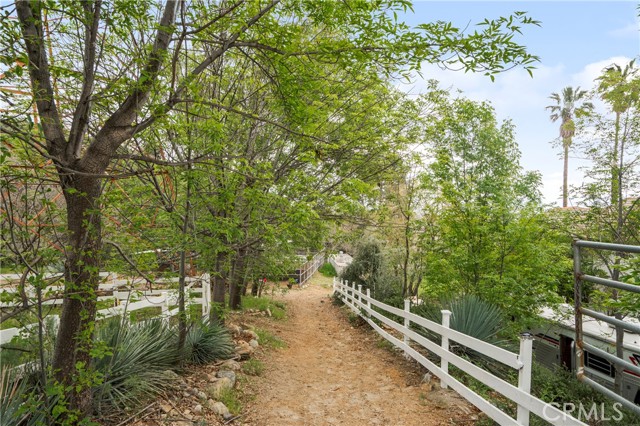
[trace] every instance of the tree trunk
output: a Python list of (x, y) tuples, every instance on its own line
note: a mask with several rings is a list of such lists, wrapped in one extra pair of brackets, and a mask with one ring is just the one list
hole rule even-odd
[(71, 178), (61, 180), (67, 207), (67, 224), (69, 231), (69, 247), (65, 264), (65, 277), (66, 283), (61, 316), (53, 357), (52, 365), (55, 378), (60, 383), (70, 387), (69, 408), (86, 415), (91, 405), (91, 381), (85, 382), (89, 377), (84, 374), (90, 368), (96, 310), (97, 292), (99, 279), (101, 240), (101, 209), (99, 203), (101, 191), (99, 178), (75, 175)]
[(234, 262), (233, 274), (232, 274), (229, 292), (230, 293), (229, 306), (230, 308), (235, 310), (240, 308), (241, 304), (241, 295), (242, 293), (246, 259), (246, 249), (240, 249)]
[(569, 151), (569, 147), (572, 141), (568, 138), (563, 140), (564, 155), (563, 178), (563, 202), (562, 207), (568, 207), (568, 171)]
[(620, 188), (618, 162), (619, 154), (618, 156), (620, 137), (620, 113), (616, 112), (615, 125), (614, 146), (612, 151), (611, 168), (611, 205), (616, 206), (618, 202)]

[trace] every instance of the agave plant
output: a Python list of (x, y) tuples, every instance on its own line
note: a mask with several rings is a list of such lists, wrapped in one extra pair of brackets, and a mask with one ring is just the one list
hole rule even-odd
[(185, 361), (194, 364), (204, 364), (217, 359), (226, 359), (231, 357), (234, 351), (234, 345), (230, 333), (221, 324), (214, 320), (207, 320), (205, 319), (193, 324), (186, 337), (184, 357)]
[(97, 412), (101, 413), (107, 411), (122, 411), (139, 405), (172, 384), (175, 376), (170, 370), (175, 369), (180, 360), (175, 332), (161, 319), (154, 319), (132, 324), (124, 323), (117, 318), (104, 322), (97, 332), (97, 340), (104, 342), (111, 351), (107, 355), (95, 360), (94, 365), (97, 371), (103, 375), (103, 381), (94, 391)]
[[(500, 344), (503, 342), (498, 336), (503, 324), (503, 316), (500, 308), (474, 295), (465, 295), (458, 298), (441, 301), (438, 305), (430, 304), (419, 305), (413, 308), (413, 312), (425, 318), (437, 323), (441, 323), (442, 314), (440, 310), (447, 309), (453, 313), (450, 320), (450, 328), (481, 340), (495, 344)], [(434, 334), (421, 327), (417, 327), (417, 331), (429, 338), (433, 338)]]

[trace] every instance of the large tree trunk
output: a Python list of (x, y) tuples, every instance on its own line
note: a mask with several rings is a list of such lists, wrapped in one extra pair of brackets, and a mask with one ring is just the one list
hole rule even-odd
[(67, 223), (69, 231), (69, 247), (65, 264), (65, 277), (66, 283), (60, 323), (54, 351), (52, 366), (56, 380), (61, 384), (69, 385), (72, 390), (69, 399), (70, 408), (84, 414), (88, 412), (91, 402), (91, 383), (84, 383), (87, 378), (83, 373), (90, 369), (91, 356), (96, 310), (97, 291), (99, 279), (101, 240), (101, 216), (100, 201), (101, 187), (99, 178), (76, 175), (69, 179), (63, 179), (62, 183), (67, 206)]

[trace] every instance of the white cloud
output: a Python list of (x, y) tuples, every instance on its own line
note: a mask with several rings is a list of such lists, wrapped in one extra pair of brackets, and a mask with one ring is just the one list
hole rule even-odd
[(572, 75), (571, 78), (574, 85), (579, 86), (584, 89), (589, 89), (593, 87), (595, 79), (601, 75), (604, 69), (614, 64), (616, 64), (624, 68), (631, 60), (631, 58), (620, 56), (615, 56), (606, 59), (588, 64), (578, 73)]
[(637, 22), (632, 22), (622, 27), (612, 30), (607, 33), (610, 37), (618, 38), (622, 38), (639, 37), (640, 35), (640, 22), (636, 21)]
[[(595, 86), (594, 81), (601, 73), (603, 69), (614, 63), (624, 67), (632, 58), (616, 56), (586, 64), (576, 72), (571, 72), (562, 64), (548, 65), (540, 64), (534, 72), (534, 78), (530, 77), (527, 72), (521, 69), (513, 69), (497, 76), (495, 82), (480, 74), (457, 72), (441, 69), (433, 64), (423, 67), (423, 79), (418, 79), (410, 84), (398, 83), (397, 88), (411, 94), (419, 94), (426, 90), (427, 85), (425, 80), (434, 79), (440, 81), (441, 88), (461, 89), (465, 97), (479, 101), (490, 101), (494, 107), (499, 119), (511, 118), (516, 126), (517, 139), (522, 155), (521, 165), (527, 170), (539, 170), (542, 174), (542, 192), (545, 202), (561, 205), (562, 171), (562, 160), (559, 156), (559, 148), (550, 144), (558, 136), (558, 123), (552, 123), (545, 108), (553, 102), (548, 98), (551, 93), (560, 91), (567, 86), (579, 86), (583, 89), (590, 90)], [(589, 161), (570, 158), (569, 182), (570, 186), (580, 185), (585, 177), (584, 171), (579, 168), (589, 166)], [(604, 108), (603, 104), (596, 99), (597, 108)]]

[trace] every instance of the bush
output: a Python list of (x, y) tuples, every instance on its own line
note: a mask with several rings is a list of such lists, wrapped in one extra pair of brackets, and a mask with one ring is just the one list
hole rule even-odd
[(233, 355), (234, 349), (233, 339), (227, 329), (217, 322), (213, 320), (201, 320), (192, 325), (188, 332), (185, 344), (185, 353), (184, 358), (187, 362), (198, 365), (203, 364), (219, 359), (228, 359)]
[(331, 263), (327, 262), (322, 265), (318, 270), (321, 274), (327, 277), (335, 277), (338, 275), (337, 272), (334, 267)]
[(110, 348), (110, 353), (95, 360), (94, 366), (103, 376), (103, 381), (94, 391), (97, 412), (122, 411), (138, 406), (150, 398), (155, 396), (172, 384), (175, 375), (165, 371), (175, 369), (180, 359), (176, 335), (160, 318), (137, 323), (125, 324), (118, 318), (113, 318), (102, 323), (97, 331), (96, 340)]

